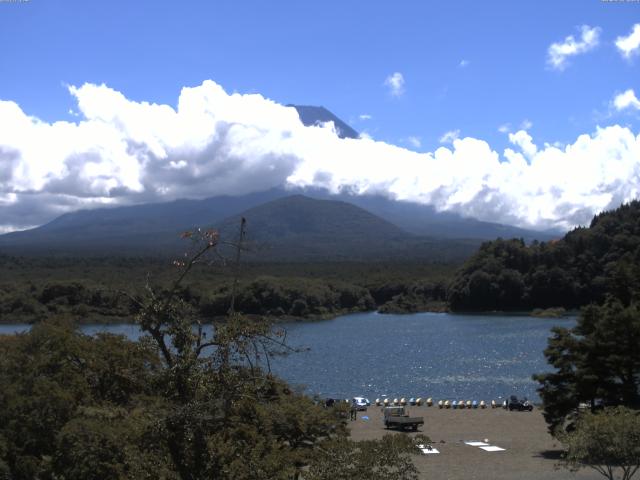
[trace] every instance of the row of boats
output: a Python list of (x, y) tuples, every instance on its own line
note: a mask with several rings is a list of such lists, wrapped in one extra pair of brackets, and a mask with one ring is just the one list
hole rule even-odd
[(479, 401), (475, 400), (440, 400), (435, 403), (431, 397), (424, 400), (421, 398), (411, 398), (408, 400), (404, 398), (399, 398), (390, 399), (388, 398), (382, 399), (377, 398), (375, 401), (375, 405), (380, 406), (391, 406), (420, 405), (424, 404), (430, 407), (436, 404), (441, 409), (462, 409), (487, 408), (490, 404), (491, 408), (505, 407), (506, 401), (499, 405), (495, 400), (491, 400), (488, 405), (484, 400)]

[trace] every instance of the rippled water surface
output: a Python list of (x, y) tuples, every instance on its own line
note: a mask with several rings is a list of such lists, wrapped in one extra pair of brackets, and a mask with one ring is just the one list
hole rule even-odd
[[(549, 370), (542, 352), (546, 346), (550, 328), (555, 325), (569, 327), (575, 323), (574, 319), (541, 319), (525, 316), (461, 315), (426, 313), (410, 315), (383, 315), (375, 312), (342, 316), (330, 321), (285, 324), (290, 345), (297, 347), (309, 347), (308, 351), (273, 360), (271, 369), (291, 383), (304, 386), (307, 393), (344, 398), (359, 395), (375, 398), (383, 396), (428, 397), (458, 399), (498, 399), (513, 393), (537, 399), (535, 382), (531, 381), (531, 374)], [(83, 331), (90, 334), (105, 330), (137, 338), (140, 333), (135, 325), (91, 325), (83, 327)], [(0, 325), (0, 334), (27, 330), (26, 325)]]
[(274, 369), (292, 383), (305, 385), (308, 393), (329, 396), (348, 397), (360, 394), (374, 398), (384, 395), (394, 396), (469, 399), (496, 399), (514, 393), (537, 400), (536, 383), (531, 380), (531, 374), (549, 370), (543, 355), (552, 325), (569, 327), (576, 323), (574, 319), (542, 319), (524, 316), (460, 315), (426, 313), (411, 315), (385, 315), (374, 313), (347, 315), (327, 322), (287, 325), (289, 342), (294, 345), (311, 347), (309, 351), (291, 356), (276, 362)]

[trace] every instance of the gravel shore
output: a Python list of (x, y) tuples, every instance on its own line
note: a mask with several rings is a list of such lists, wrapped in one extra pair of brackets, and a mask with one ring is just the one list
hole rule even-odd
[[(411, 416), (423, 416), (426, 424), (417, 431), (431, 438), (433, 447), (439, 450), (440, 454), (418, 455), (414, 459), (422, 478), (432, 480), (476, 479), (480, 480), (505, 479), (540, 480), (572, 479), (589, 480), (603, 478), (596, 472), (588, 468), (575, 473), (557, 466), (561, 445), (547, 433), (546, 424), (540, 410), (536, 409), (532, 412), (510, 412), (501, 408), (490, 409), (441, 410), (437, 407), (413, 406), (407, 407)], [(359, 412), (357, 421), (349, 423), (353, 440), (375, 439), (381, 437), (386, 433), (413, 435), (384, 429), (381, 407), (372, 406), (365, 412)], [(505, 449), (505, 451), (487, 452), (479, 448), (466, 445), (464, 441), (484, 441), (488, 443)]]

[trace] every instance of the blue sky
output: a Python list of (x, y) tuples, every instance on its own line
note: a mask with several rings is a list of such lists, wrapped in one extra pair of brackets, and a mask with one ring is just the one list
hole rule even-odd
[[(640, 108), (633, 101), (625, 108), (615, 109), (614, 98), (630, 89), (640, 97), (640, 57), (633, 49), (627, 59), (615, 44), (617, 38), (629, 36), (640, 21), (640, 2), (587, 0), (573, 1), (484, 1), (433, 2), (331, 1), (213, 1), (209, 2), (105, 1), (100, 2), (31, 0), (0, 3), (0, 100), (15, 102), (23, 113), (51, 124), (57, 121), (80, 122), (78, 99), (69, 93), (68, 85), (104, 84), (132, 101), (165, 104), (176, 107), (182, 87), (196, 87), (209, 78), (229, 92), (257, 93), (278, 103), (322, 105), (376, 140), (422, 152), (435, 152), (446, 132), (482, 140), (500, 154), (513, 143), (507, 132), (527, 131), (539, 148), (546, 143), (573, 144), (580, 134), (593, 135), (597, 127), (622, 126), (638, 136)], [(597, 40), (580, 54), (568, 56), (559, 69), (549, 63), (550, 45), (564, 43), (570, 35), (580, 44), (584, 27), (593, 29)], [(387, 78), (399, 73), (403, 81), (401, 91), (394, 94)], [(477, 215), (473, 209), (458, 208), (464, 214)], [(15, 185), (9, 193), (24, 194)]]
[[(505, 140), (496, 128), (510, 122), (514, 127), (528, 118), (537, 137), (545, 141), (571, 141), (579, 134), (618, 119), (607, 118), (608, 104), (616, 92), (640, 86), (639, 62), (625, 62), (612, 44), (617, 36), (628, 34), (633, 23), (640, 21), (640, 3), (590, 1), (400, 2), (289, 1), (269, 2), (218, 1), (208, 2), (52, 1), (32, 0), (26, 3), (0, 4), (0, 97), (18, 102), (26, 112), (50, 121), (66, 119), (73, 104), (64, 84), (104, 83), (126, 94), (130, 99), (175, 104), (181, 87), (196, 86), (209, 77), (229, 91), (256, 92), (284, 104), (292, 103), (324, 105), (360, 130), (370, 131), (373, 136), (396, 144), (411, 136), (420, 137), (425, 148), (434, 148), (443, 132), (458, 129), (464, 134), (485, 138), (493, 143)], [(581, 24), (602, 27), (602, 42), (594, 51), (571, 60), (571, 65), (562, 72), (546, 68), (547, 47), (569, 35), (577, 35)], [(400, 99), (389, 95), (383, 81), (394, 72), (401, 72), (405, 80), (405, 93)], [(633, 125), (637, 119), (629, 116), (623, 120)], [(362, 114), (374, 117), (368, 121), (359, 121)]]

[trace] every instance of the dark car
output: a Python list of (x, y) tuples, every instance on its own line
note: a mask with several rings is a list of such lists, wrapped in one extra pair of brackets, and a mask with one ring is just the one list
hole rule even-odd
[(517, 410), (518, 411), (533, 411), (533, 406), (526, 398), (520, 399), (515, 395), (511, 395), (507, 401), (507, 408), (511, 411)]

